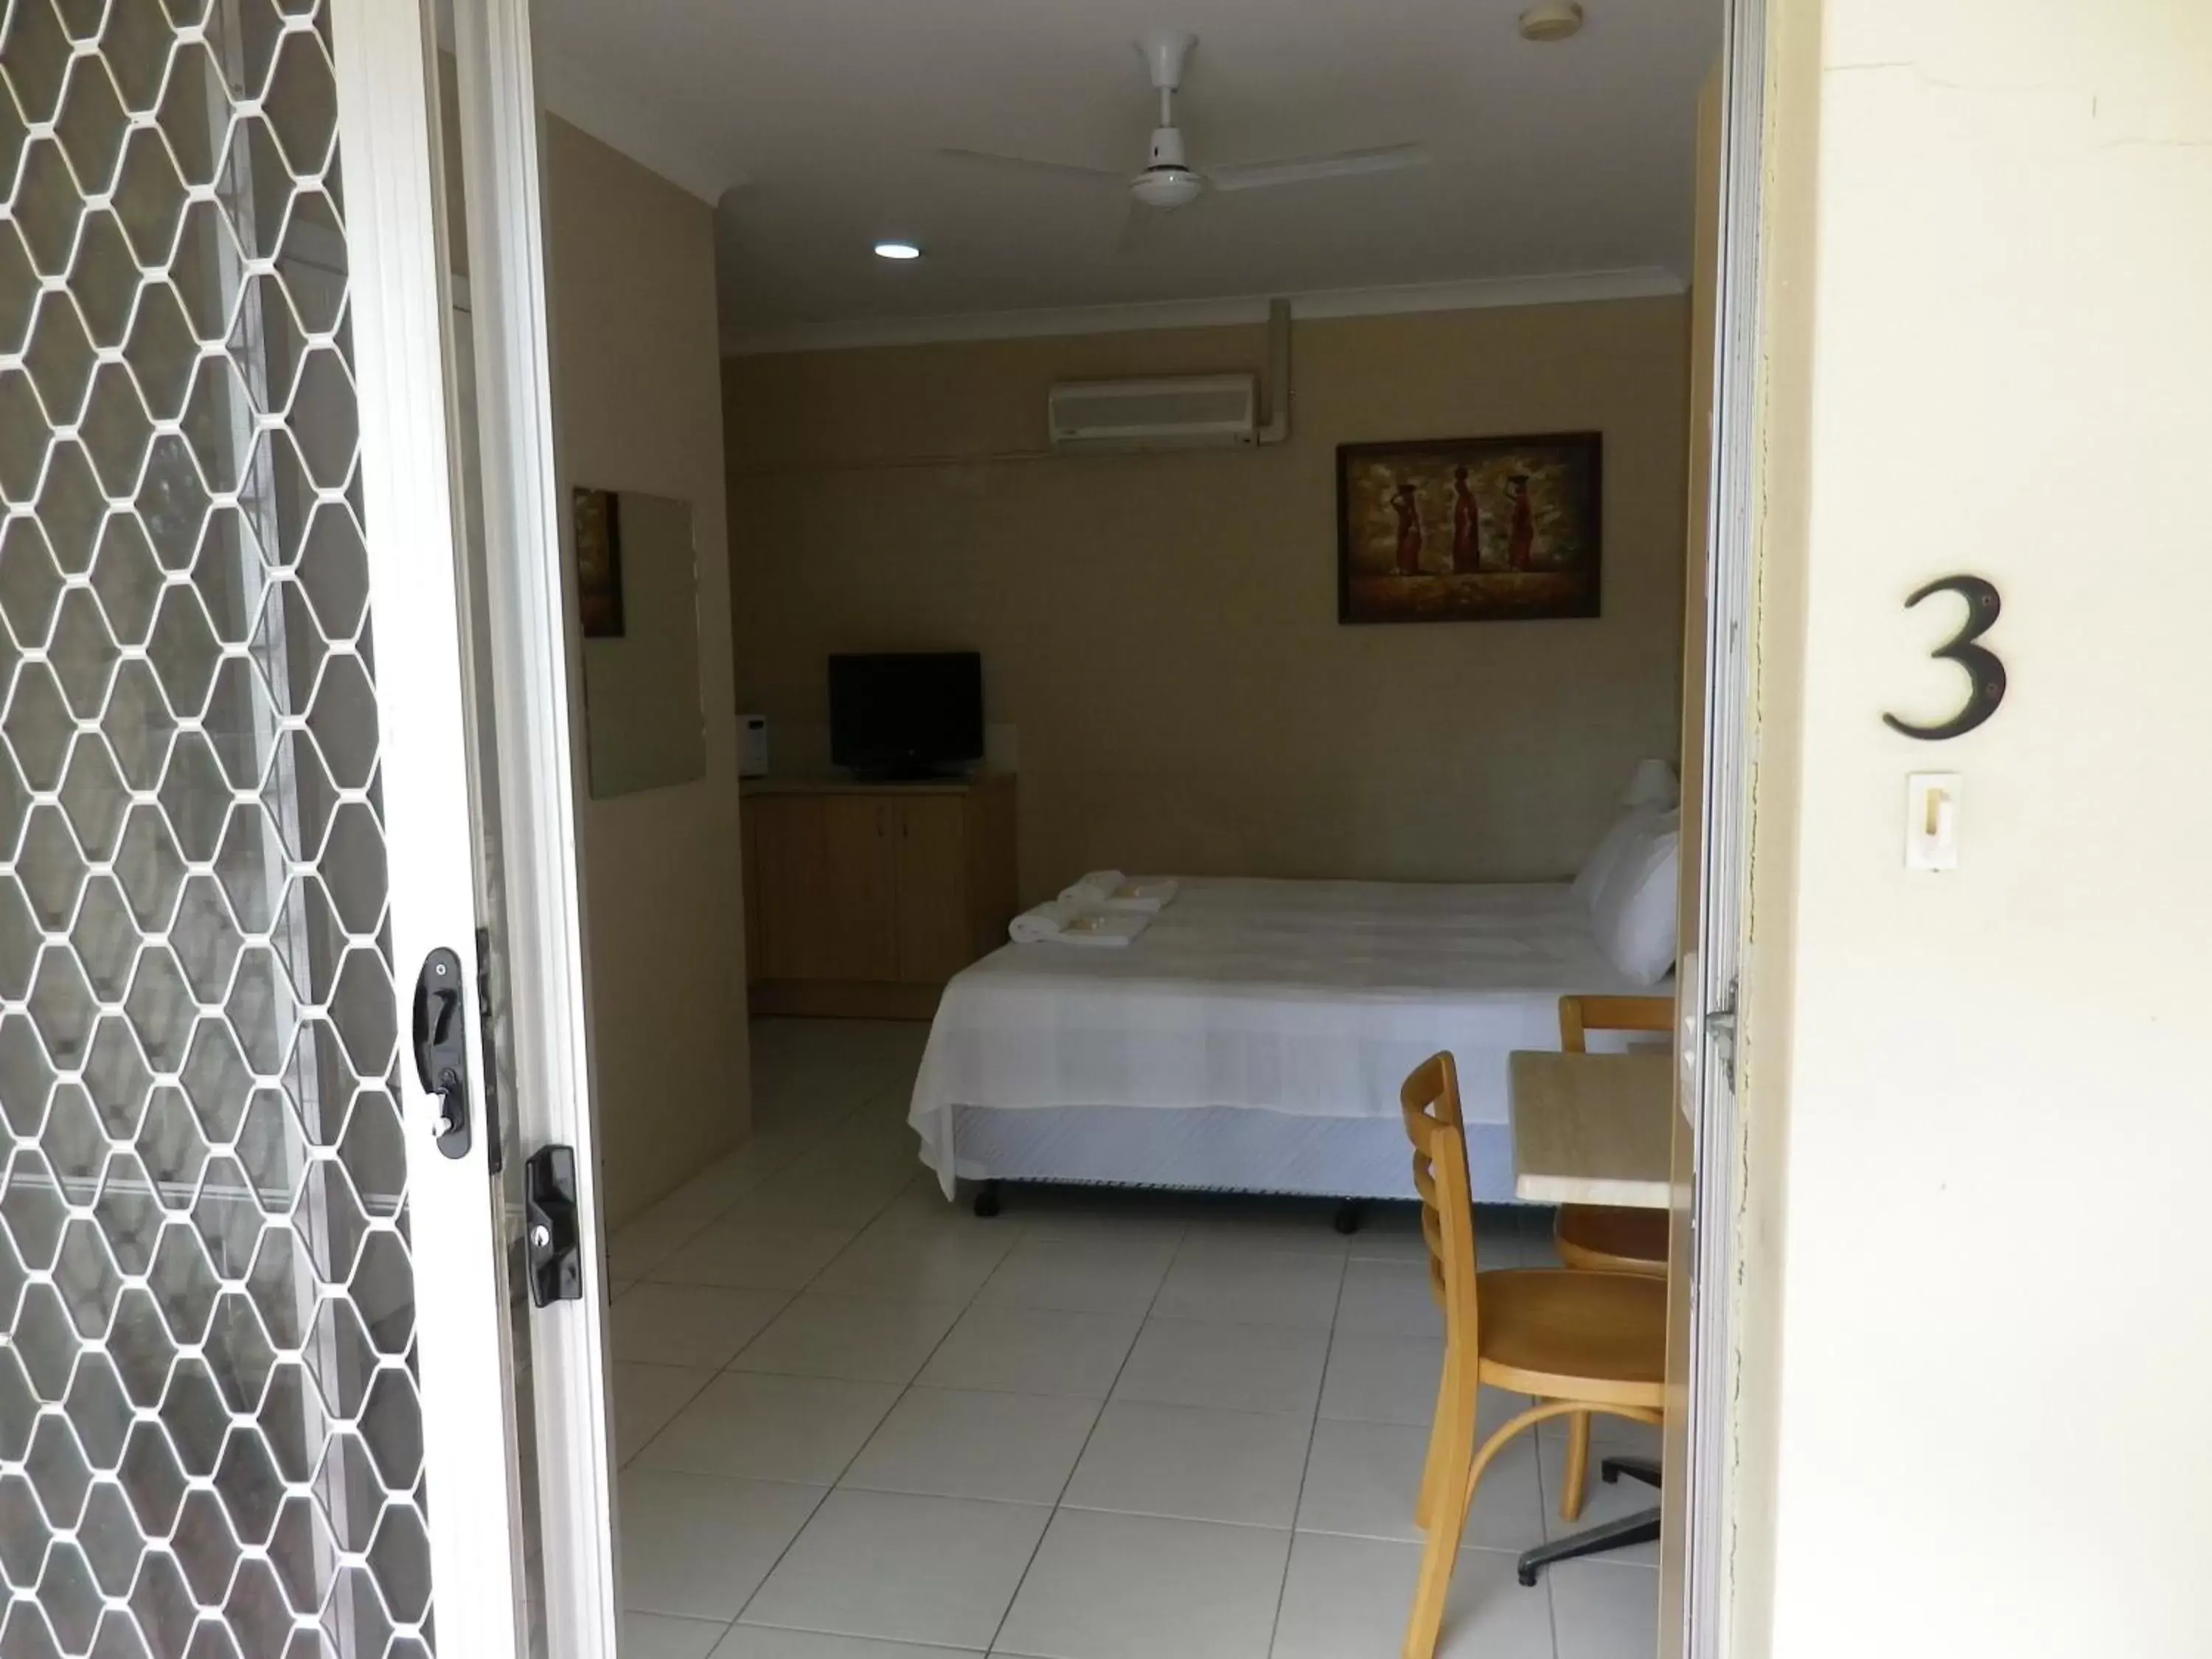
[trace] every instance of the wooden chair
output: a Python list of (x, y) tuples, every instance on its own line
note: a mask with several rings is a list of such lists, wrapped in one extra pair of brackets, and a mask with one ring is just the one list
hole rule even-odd
[[(1439, 1053), (1414, 1071), (1401, 1089), (1401, 1111), (1411, 1143), (1433, 1288), (1444, 1312), (1446, 1343), (1437, 1407), (1415, 1515), (1427, 1534), (1402, 1659), (1432, 1659), (1467, 1515), (1485, 1472), (1499, 1450), (1516, 1435), (1550, 1418), (1599, 1411), (1653, 1425), (1660, 1423), (1664, 1388), (1666, 1291), (1664, 1281), (1639, 1274), (1547, 1269), (1500, 1270), (1478, 1274), (1473, 1208), (1459, 1092), (1452, 1056)], [(1476, 1425), (1480, 1389), (1486, 1384), (1536, 1396), (1540, 1403), (1512, 1418), (1478, 1447)]]
[[(1664, 1279), (1668, 1265), (1669, 1218), (1666, 1211), (1587, 1205), (1564, 1205), (1558, 1210), (1553, 1238), (1563, 1264), (1571, 1268), (1647, 1273)], [(1559, 999), (1560, 1048), (1564, 1053), (1586, 1053), (1588, 1030), (1671, 1033), (1675, 1007), (1670, 997), (1571, 996)]]
[[(1571, 1270), (1640, 1273), (1663, 1279), (1667, 1273), (1671, 1218), (1664, 1210), (1590, 1205), (1563, 1205), (1555, 1216), (1554, 1243), (1562, 1263)], [(1586, 1053), (1589, 1030), (1668, 1033), (1674, 1028), (1674, 1004), (1667, 997), (1567, 995), (1559, 1000), (1561, 1052)], [(1579, 1517), (1583, 1503), (1591, 1445), (1591, 1420), (1586, 1413), (1571, 1420), (1562, 1491), (1561, 1517), (1571, 1522)], [(1648, 1478), (1632, 1460), (1621, 1460), (1639, 1478)], [(1608, 1466), (1607, 1478), (1612, 1480), (1617, 1470)]]

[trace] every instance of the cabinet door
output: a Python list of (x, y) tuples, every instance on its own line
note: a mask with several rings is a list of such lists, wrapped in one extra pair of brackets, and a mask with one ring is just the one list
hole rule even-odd
[(758, 802), (754, 834), (763, 916), (763, 979), (891, 980), (896, 975), (897, 949), (896, 803), (869, 796), (827, 794), (768, 798)]
[(974, 959), (967, 860), (969, 801), (958, 796), (918, 797), (898, 804), (897, 878), (897, 977), (911, 983), (942, 983)]

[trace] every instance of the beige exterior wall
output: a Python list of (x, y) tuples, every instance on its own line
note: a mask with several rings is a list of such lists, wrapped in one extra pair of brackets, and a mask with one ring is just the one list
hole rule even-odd
[[(2183, 1659), (2212, 1651), (2212, 1582), (2205, 1570), (2212, 1443), (2197, 1417), (2212, 1374), (2212, 1282), (2203, 1241), (2211, 1153), (2212, 657), (2203, 637), (2212, 597), (2212, 9), (2193, 0), (1782, 0), (1778, 86), (1771, 428), (1756, 930), (1745, 1054), (1752, 1138), (1743, 1534), (1736, 1550), (1750, 1652), (1793, 1659), (1955, 1654)], [(1883, 710), (1923, 717), (1956, 702), (1957, 673), (1924, 655), (1952, 629), (1956, 606), (1907, 614), (1902, 598), (1926, 579), (1964, 569), (1998, 583), (2006, 610), (1989, 642), (2009, 665), (2011, 696), (1993, 721), (1960, 742), (1918, 745), (1882, 726)], [(1937, 878), (1901, 867), (1905, 775), (1917, 768), (1964, 773), (1963, 867)]]
[(711, 210), (680, 189), (556, 118), (547, 124), (545, 165), (557, 433), (564, 482), (678, 497), (691, 503), (698, 551), (701, 691), (706, 726), (706, 775), (700, 781), (581, 805), (586, 944), (606, 1218), (617, 1224), (744, 1138), (750, 1121), (728, 568)]
[[(1034, 899), (1089, 867), (1307, 877), (1519, 880), (1568, 875), (1601, 833), (1635, 760), (1675, 750), (1681, 608), (1686, 311), (1672, 299), (1303, 323), (1297, 326), (1293, 437), (1279, 449), (1072, 459), (982, 460), (1041, 444), (1048, 388), (1055, 380), (1261, 368), (1264, 331), (1233, 328), (738, 358), (725, 363), (741, 704), (769, 715), (777, 770), (826, 765), (824, 656), (839, 649), (975, 647), (984, 653), (989, 720), (1017, 728), (1023, 888)], [(1347, 628), (1336, 623), (1334, 447), (1345, 441), (1587, 428), (1605, 434), (1604, 615), (1597, 621)]]

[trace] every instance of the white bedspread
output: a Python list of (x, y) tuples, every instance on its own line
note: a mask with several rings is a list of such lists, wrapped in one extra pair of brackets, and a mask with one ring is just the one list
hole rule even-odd
[(924, 1161), (951, 1182), (954, 1106), (1005, 1108), (1232, 1106), (1330, 1117), (1395, 1116), (1405, 1075), (1438, 1048), (1455, 1054), (1469, 1122), (1508, 1122), (1507, 1054), (1558, 1046), (1557, 998), (1565, 993), (1650, 993), (1613, 970), (1595, 946), (1586, 911), (1565, 884), (1468, 885), (1184, 878), (1180, 896), (1127, 951), (1080, 952), (1008, 945), (954, 977), (942, 999), (916, 1084), (908, 1120), (922, 1137)]

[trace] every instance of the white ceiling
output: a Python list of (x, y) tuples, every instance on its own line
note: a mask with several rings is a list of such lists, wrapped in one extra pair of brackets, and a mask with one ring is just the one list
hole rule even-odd
[[(1587, 0), (1588, 27), (1565, 45), (1530, 46), (1516, 34), (1517, 0), (538, 0), (535, 13), (548, 100), (562, 113), (719, 206), (725, 332), (750, 333), (858, 321), (1587, 272), (1686, 268), (1692, 228), (1694, 94), (1719, 47), (1721, 0)], [(1116, 252), (1127, 199), (1115, 187), (1000, 173), (938, 157), (939, 147), (964, 147), (1132, 170), (1142, 164), (1153, 103), (1133, 39), (1162, 23), (1198, 33), (1178, 112), (1197, 165), (1420, 142), (1435, 162), (1416, 170), (1211, 197), (1154, 223), (1133, 251)], [(927, 258), (896, 266), (873, 257), (871, 244), (890, 235), (920, 240)]]

